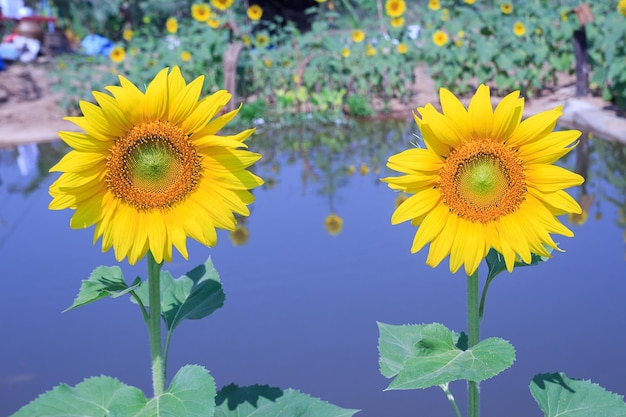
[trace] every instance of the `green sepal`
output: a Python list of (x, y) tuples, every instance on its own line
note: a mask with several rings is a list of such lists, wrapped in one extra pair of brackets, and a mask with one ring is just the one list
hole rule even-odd
[(546, 417), (587, 417), (592, 416), (613, 417), (626, 417), (626, 405), (622, 396), (609, 392), (597, 384), (584, 380), (570, 379), (563, 373), (552, 373), (550, 374), (539, 374), (534, 377), (530, 385), (530, 392)]
[(16, 412), (10, 417), (83, 417), (87, 416), (110, 417), (138, 417), (213, 416), (215, 411), (215, 400), (216, 390), (214, 380), (205, 368), (197, 365), (186, 365), (175, 375), (167, 391), (157, 397), (147, 400), (141, 390), (124, 384), (117, 379), (105, 376), (88, 378), (73, 388), (64, 383), (43, 394)]
[[(184, 319), (202, 319), (224, 305), (225, 296), (218, 275), (210, 258), (205, 263), (196, 267), (175, 280), (168, 271), (161, 271), (160, 279), (161, 301), (161, 315), (165, 321), (167, 330), (171, 333)], [(148, 284), (139, 286), (136, 292), (145, 307), (149, 307)]]
[[(497, 275), (506, 270), (506, 265), (503, 256), (498, 252), (492, 248), (490, 250), (485, 258), (488, 266), (488, 271), (487, 280), (490, 281), (494, 279)], [(516, 261), (514, 265), (515, 267), (532, 266), (538, 265), (541, 262), (545, 262), (551, 258), (541, 256), (533, 253), (531, 255), (531, 263), (525, 263), (521, 261)], [(554, 250), (551, 248), (545, 248), (550, 253)]]
[(216, 411), (214, 417), (245, 417), (249, 416), (260, 417), (294, 416), (305, 417), (351, 417), (360, 410), (344, 409), (293, 389), (282, 389), (265, 385), (254, 385), (241, 388), (233, 383), (220, 389), (215, 400), (216, 404)]
[(443, 384), (458, 380), (466, 380), (479, 382), (493, 377), (511, 366), (515, 360), (515, 350), (509, 342), (498, 338), (488, 338), (468, 349), (461, 349), (467, 347), (465, 335), (455, 333), (439, 323), (415, 325), (393, 325), (378, 323), (380, 335), (379, 339), (380, 369), (382, 374), (388, 378), (394, 378), (387, 390), (420, 389)]
[(124, 280), (122, 271), (119, 266), (108, 267), (104, 266), (99, 266), (92, 272), (87, 280), (83, 280), (79, 292), (72, 305), (63, 311), (64, 312), (90, 303), (105, 297), (117, 298), (137, 288), (141, 283), (141, 278), (137, 277), (130, 287)]

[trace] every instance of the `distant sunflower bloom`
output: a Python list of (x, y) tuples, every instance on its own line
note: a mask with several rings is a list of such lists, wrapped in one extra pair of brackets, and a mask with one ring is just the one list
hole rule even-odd
[(566, 22), (568, 19), (569, 13), (570, 15), (570, 11), (569, 9), (565, 9), (561, 11), (560, 16), (562, 22)]
[(390, 22), (391, 26), (395, 28), (399, 28), (404, 26), (405, 21), (404, 17), (400, 16), (401, 17), (395, 17), (391, 18)]
[(325, 219), (324, 225), (328, 233), (334, 236), (338, 235), (341, 231), (343, 227), (343, 219), (335, 213), (330, 213)]
[(418, 228), (410, 251), (414, 253), (430, 243), (426, 264), (435, 267), (450, 254), (450, 269), (454, 274), (463, 264), (468, 275), (474, 273), (491, 248), (503, 255), (507, 269), (511, 272), (517, 259), (530, 264), (532, 254), (549, 257), (547, 247), (559, 250), (549, 234), (574, 235), (555, 217), (567, 213), (581, 213), (581, 206), (563, 189), (581, 184), (584, 180), (581, 176), (553, 164), (576, 145), (580, 132), (573, 130), (553, 131), (562, 112), (561, 106), (521, 121), (524, 102), (517, 91), (506, 96), (493, 111), (488, 87), (481, 84), (466, 109), (452, 93), (445, 89), (440, 90), (442, 113), (429, 104), (418, 109), (414, 117), (427, 147), (410, 149), (390, 157), (387, 166), (406, 175), (381, 179), (391, 188), (413, 195), (398, 207), (392, 215), (392, 223), (397, 224), (409, 220)]
[(449, 15), (449, 10), (446, 8), (445, 7), (442, 11), (441, 19), (442, 21), (446, 21), (449, 20), (450, 16)]
[(211, 10), (209, 5), (205, 3), (201, 3), (199, 4), (193, 4), (191, 7), (191, 12), (192, 18), (199, 22), (206, 22), (211, 15)]
[(250, 233), (247, 227), (243, 224), (238, 224), (229, 234), (231, 241), (234, 246), (240, 246), (245, 244), (248, 242)]
[(177, 33), (178, 29), (178, 23), (176, 18), (172, 17), (171, 17), (166, 20), (166, 29), (169, 33), (173, 34)]
[(350, 55), (350, 50), (347, 48), (345, 47), (341, 49), (341, 54), (344, 58), (348, 58)]
[(518, 21), (514, 24), (513, 29), (514, 34), (519, 37), (523, 36), (526, 32), (526, 31), (525, 27), (523, 23)]
[(448, 34), (440, 30), (438, 30), (433, 33), (432, 39), (435, 45), (439, 47), (444, 46), (448, 41)]
[(211, 0), (211, 5), (217, 9), (221, 11), (225, 11), (231, 7), (233, 3), (233, 0)]
[(440, 1), (438, 0), (429, 0), (428, 7), (430, 10), (437, 11), (441, 8)]
[(465, 0), (463, 1), (467, 4), (471, 4), (470, 5), (474, 4), (476, 0)]
[(123, 39), (129, 42), (132, 40), (134, 34), (133, 30), (129, 29), (125, 29), (122, 35)]
[(267, 68), (271, 68), (273, 66), (273, 62), (269, 59), (264, 59), (264, 64)]
[(616, 8), (619, 14), (623, 15), (621, 16), (626, 16), (626, 0), (620, 0)]
[(501, 12), (504, 14), (511, 14), (513, 11), (513, 5), (510, 3), (503, 3), (500, 7)]
[(406, 43), (399, 43), (397, 46), (397, 52), (401, 54), (406, 54), (408, 49)]
[(246, 169), (259, 159), (260, 155), (247, 151), (244, 142), (255, 130), (251, 129), (229, 136), (217, 136), (218, 131), (237, 114), (238, 109), (214, 118), (232, 96), (223, 89), (199, 101), (204, 77), (199, 77), (187, 85), (177, 66), (168, 73), (168, 67), (160, 71), (143, 92), (127, 79), (119, 75), (120, 85), (105, 87), (112, 95), (94, 91), (95, 104), (85, 101), (79, 102), (83, 116), (65, 118), (81, 127), (85, 133), (59, 132), (60, 137), (72, 148), (50, 171), (63, 173), (49, 188), (52, 199), (48, 208), (57, 210), (69, 208), (75, 210), (70, 222), (72, 229), (86, 228), (95, 225), (94, 242), (101, 237), (103, 252), (113, 247), (118, 262), (125, 258), (133, 265), (150, 250), (156, 262), (171, 261), (173, 246), (187, 259), (186, 238), (190, 237), (207, 246), (215, 246), (217, 239), (216, 228), (234, 230), (236, 223), (234, 213), (247, 216), (254, 197), (248, 190), (261, 185), (263, 181)]
[(263, 48), (267, 47), (269, 43), (269, 37), (265, 34), (261, 33), (256, 36), (255, 41), (258, 47)]
[(385, 5), (385, 10), (388, 16), (393, 17), (399, 17), (403, 15), (406, 10), (406, 5), (404, 0), (386, 0)]
[(372, 46), (368, 44), (369, 45), (366, 45), (365, 51), (367, 56), (375, 56), (377, 52), (375, 48)]
[(365, 34), (362, 30), (358, 29), (352, 31), (352, 39), (355, 43), (359, 43), (363, 41), (365, 38)]
[(110, 58), (113, 62), (118, 63), (122, 62), (125, 58), (125, 51), (123, 47), (117, 46), (113, 48), (112, 49), (109, 55)]
[(247, 14), (248, 18), (252, 21), (258, 21), (262, 16), (263, 12), (262, 8), (258, 5), (254, 4), (247, 8)]
[(370, 173), (370, 169), (368, 165), (364, 163), (361, 163), (359, 167), (359, 171), (360, 175), (366, 175)]
[(181, 60), (185, 62), (187, 62), (191, 60), (192, 56), (190, 52), (188, 51), (183, 51), (181, 54)]
[(250, 36), (248, 35), (243, 35), (242, 38), (242, 43), (246, 46), (250, 46), (251, 42)]
[(213, 29), (218, 29), (220, 25), (220, 21), (217, 19), (213, 18), (209, 18), (206, 22), (208, 26), (212, 28)]

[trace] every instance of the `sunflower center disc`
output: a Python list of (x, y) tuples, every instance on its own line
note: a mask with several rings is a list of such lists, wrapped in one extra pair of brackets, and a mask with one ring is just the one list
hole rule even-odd
[(116, 142), (107, 161), (107, 171), (106, 175), (108, 187), (116, 197), (140, 210), (165, 209), (182, 200), (197, 187), (201, 170), (201, 159), (192, 143), (179, 127), (160, 121), (155, 121), (136, 126)]
[(440, 173), (441, 179), (440, 187), (445, 202), (453, 212), (469, 221), (488, 222), (515, 211), (524, 199), (527, 191), (521, 162), (513, 149), (501, 143), (485, 141), (475, 141), (467, 143), (452, 151)]

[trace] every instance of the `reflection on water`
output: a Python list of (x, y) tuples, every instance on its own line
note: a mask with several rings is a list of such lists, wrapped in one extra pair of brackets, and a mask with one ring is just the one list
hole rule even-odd
[[(378, 179), (389, 174), (384, 165), (387, 158), (415, 141), (413, 123), (391, 122), (342, 126), (307, 126), (281, 131), (259, 130), (249, 146), (264, 155), (255, 172), (267, 181), (262, 189), (255, 190), (257, 201), (234, 232), (220, 232), (218, 246), (211, 249), (190, 243), (188, 263), (177, 255), (167, 267), (176, 277), (211, 256), (221, 277), (227, 297), (225, 307), (206, 320), (184, 324), (172, 341), (170, 375), (185, 363), (198, 363), (209, 368), (219, 386), (266, 384), (283, 388), (293, 387), (344, 407), (362, 409), (362, 417), (444, 416), (452, 413), (441, 390), (382, 392), (389, 382), (378, 371), (376, 320), (392, 324), (441, 322), (456, 331), (465, 329), (465, 288), (463, 274), (450, 275), (447, 268), (432, 269), (425, 265), (425, 253), (409, 254), (414, 229), (408, 224), (391, 227), (390, 215), (405, 196), (391, 191)], [(47, 188), (54, 179), (46, 173), (67, 149), (60, 143), (38, 145), (38, 161), (24, 172), (18, 164), (19, 150), (0, 151), (0, 253), (2, 288), (0, 292), (0, 415), (7, 415), (61, 381), (74, 385), (90, 375), (108, 374), (150, 392), (150, 368), (146, 332), (136, 307), (123, 298), (102, 301), (68, 313), (59, 313), (70, 305), (81, 283), (97, 265), (114, 265), (113, 253), (100, 253), (99, 244), (91, 248), (93, 230), (70, 230), (71, 211), (49, 212)], [(563, 371), (572, 377), (591, 379), (614, 392), (626, 395), (626, 362), (623, 358), (624, 332), (614, 332), (626, 323), (624, 258), (626, 219), (626, 148), (595, 139), (585, 142), (562, 163), (586, 176), (586, 185), (570, 191), (585, 209), (583, 216), (566, 220), (577, 236), (572, 239), (562, 238), (558, 244), (566, 251), (538, 268), (523, 268), (502, 276), (492, 286), (483, 329), (484, 337), (499, 336), (511, 341), (517, 350), (517, 364), (496, 378), (481, 384), (484, 415), (530, 416), (540, 414), (527, 388), (536, 373)], [(121, 265), (128, 280), (145, 273), (141, 265)], [(461, 406), (465, 408), (465, 385), (461, 382), (450, 385)], [(21, 155), (37, 155), (32, 146)]]

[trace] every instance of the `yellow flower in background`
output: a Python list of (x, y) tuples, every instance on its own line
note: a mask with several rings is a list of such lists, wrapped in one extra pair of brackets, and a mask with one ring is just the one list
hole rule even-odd
[(319, 3), (324, 3), (328, 0), (315, 0)]
[(500, 7), (501, 12), (504, 14), (511, 14), (513, 11), (513, 5), (510, 3), (503, 3)]
[(194, 4), (191, 7), (191, 12), (192, 18), (199, 22), (206, 22), (210, 18), (211, 14), (211, 10), (208, 4), (204, 3)]
[(110, 58), (113, 62), (118, 63), (122, 62), (125, 58), (125, 49), (119, 46), (117, 46), (113, 48), (112, 49), (109, 55)]
[(72, 148), (50, 171), (63, 173), (49, 188), (52, 199), (49, 208), (53, 210), (70, 209), (75, 210), (70, 222), (72, 228), (77, 229), (95, 226), (94, 241), (102, 237), (102, 251), (113, 248), (118, 262), (125, 258), (133, 265), (150, 250), (156, 262), (171, 261), (173, 246), (187, 259), (186, 238), (190, 237), (207, 246), (215, 246), (217, 239), (216, 228), (232, 230), (237, 226), (234, 214), (247, 216), (254, 197), (248, 190), (261, 185), (264, 181), (247, 170), (261, 156), (246, 150), (244, 142), (255, 130), (251, 129), (231, 135), (218, 135), (218, 131), (237, 115), (238, 109), (216, 117), (232, 96), (226, 91), (219, 91), (199, 101), (204, 77), (199, 77), (187, 85), (178, 67), (161, 69), (143, 92), (123, 76), (119, 76), (120, 85), (105, 87), (111, 94), (93, 92), (96, 104), (80, 101), (83, 117), (66, 117), (85, 132), (59, 132), (61, 139)]
[(359, 167), (359, 171), (360, 175), (366, 175), (370, 173), (370, 169), (368, 165), (364, 163), (361, 163)]
[(429, 0), (428, 4), (428, 8), (431, 10), (436, 11), (440, 9), (441, 8), (440, 1), (438, 0)]
[(243, 35), (242, 38), (242, 43), (246, 46), (250, 46), (251, 42), (250, 36), (248, 35)]
[(363, 41), (365, 38), (365, 34), (362, 30), (358, 29), (352, 31), (352, 39), (355, 43), (359, 43)]
[(353, 175), (356, 171), (356, 169), (354, 165), (352, 164), (348, 166), (347, 171), (347, 172), (349, 175)]
[(461, 47), (463, 45), (463, 41), (461, 39), (457, 39), (455, 42), (455, 44), (457, 47)]
[(151, 17), (146, 15), (144, 15), (142, 19), (142, 21), (144, 24), (148, 24), (151, 23)]
[(568, 19), (569, 13), (570, 15), (571, 10), (567, 9), (563, 9), (560, 14), (560, 17), (562, 22), (566, 22)]
[(399, 43), (397, 46), (397, 52), (401, 54), (406, 54), (408, 49), (406, 43)]
[(334, 236), (338, 235), (342, 231), (343, 225), (343, 219), (335, 213), (330, 213), (325, 219), (324, 225), (328, 233)]
[(621, 14), (622, 16), (626, 16), (626, 0), (620, 0), (618, 3), (616, 8), (620, 15)]
[(465, 35), (465, 34), (464, 30), (459, 30), (457, 33), (457, 37), (459, 38), (463, 38)]
[(432, 38), (432, 39), (436, 46), (440, 47), (444, 45), (448, 42), (448, 34), (440, 30), (438, 30), (433, 33)]
[(190, 52), (188, 51), (183, 51), (181, 54), (181, 60), (185, 62), (187, 62), (191, 60), (192, 56)]
[(264, 65), (268, 68), (272, 67), (273, 64), (271, 60), (269, 59), (264, 59)]
[(470, 5), (474, 4), (476, 0), (465, 0), (463, 1), (467, 4), (471, 4)]
[(292, 79), (295, 84), (299, 84), (300, 82), (300, 77), (296, 74), (295, 73), (292, 77)]
[(394, 209), (396, 209), (410, 197), (410, 195), (403, 192), (399, 192), (394, 202)]
[(537, 28), (535, 31), (536, 35), (541, 36), (542, 34), (542, 32), (541, 28)]
[(449, 19), (449, 10), (446, 8), (445, 7), (442, 11), (441, 20), (444, 21), (450, 20)]
[(231, 7), (233, 3), (233, 0), (211, 0), (211, 5), (217, 9), (221, 11), (225, 11)]
[(341, 54), (344, 58), (348, 58), (350, 55), (350, 50), (347, 48), (345, 47), (341, 49)]
[(133, 30), (129, 29), (125, 29), (122, 35), (123, 39), (129, 42), (132, 40), (134, 34)]
[(447, 89), (440, 89), (441, 113), (431, 104), (418, 108), (414, 117), (427, 147), (410, 149), (390, 157), (387, 166), (406, 175), (381, 179), (391, 188), (413, 195), (396, 209), (391, 222), (397, 224), (409, 220), (418, 228), (410, 251), (414, 253), (430, 243), (426, 264), (435, 267), (450, 254), (450, 270), (454, 273), (464, 265), (466, 274), (473, 274), (491, 248), (502, 254), (508, 271), (512, 270), (517, 259), (529, 264), (532, 254), (549, 257), (547, 247), (559, 250), (549, 234), (574, 235), (555, 217), (568, 213), (581, 213), (581, 206), (562, 189), (582, 184), (584, 177), (552, 164), (576, 146), (580, 132), (573, 130), (553, 131), (562, 112), (561, 106), (521, 121), (524, 103), (517, 90), (503, 98), (494, 110), (491, 103), (489, 87), (481, 84), (467, 108)]
[(255, 41), (258, 47), (260, 48), (264, 48), (268, 46), (269, 42), (269, 38), (266, 34), (262, 33), (260, 33), (256, 35)]
[(220, 25), (220, 21), (217, 19), (213, 18), (209, 18), (206, 23), (207, 23), (207, 25), (213, 29), (218, 29)]
[(523, 36), (526, 32), (526, 31), (525, 27), (523, 23), (518, 21), (514, 24), (513, 29), (514, 34), (519, 37)]
[(166, 28), (169, 33), (173, 34), (177, 33), (178, 29), (178, 22), (176, 18), (172, 17), (171, 17), (166, 20)]
[(404, 0), (386, 0), (385, 5), (385, 10), (387, 15), (391, 17), (399, 17), (403, 15), (406, 10), (406, 5)]
[(392, 17), (390, 21), (391, 26), (395, 28), (399, 28), (403, 26), (404, 26), (405, 21), (404, 17)]
[(248, 18), (252, 21), (258, 21), (262, 16), (263, 12), (262, 8), (258, 5), (254, 4), (247, 8), (247, 14)]
[(240, 246), (245, 244), (248, 242), (250, 233), (247, 227), (243, 224), (238, 224), (229, 234), (231, 241), (234, 246)]
[(371, 45), (369, 44), (367, 44), (365, 48), (366, 55), (369, 56), (375, 56), (377, 52), (375, 48)]

